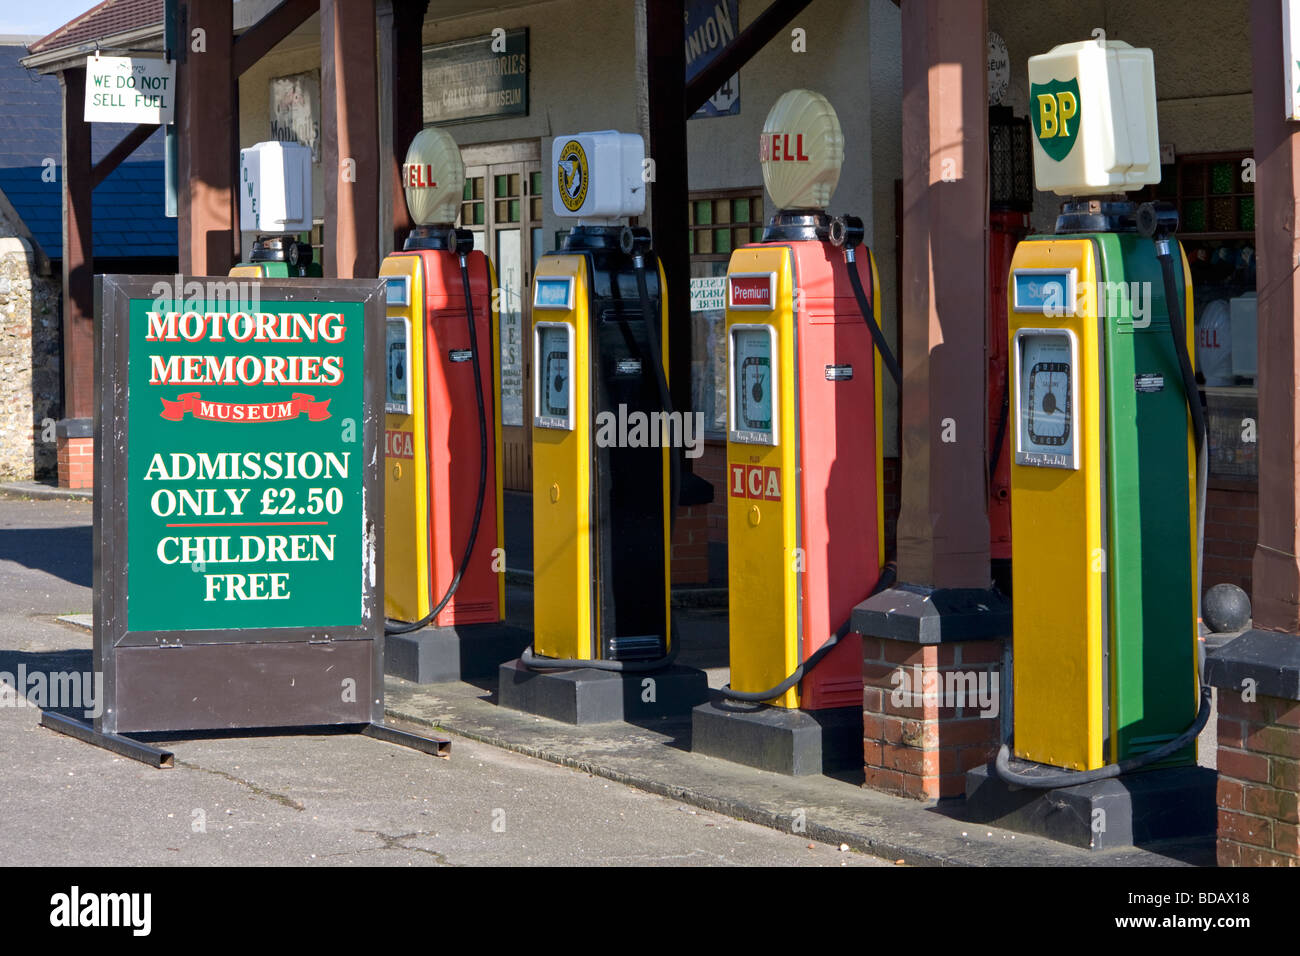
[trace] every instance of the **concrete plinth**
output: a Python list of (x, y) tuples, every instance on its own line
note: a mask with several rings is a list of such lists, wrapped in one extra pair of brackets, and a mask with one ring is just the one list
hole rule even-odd
[[(1216, 772), (1204, 767), (1176, 767), (1133, 772), (1122, 777), (1050, 790), (1039, 790), (1012, 786), (999, 779), (990, 764), (973, 769), (967, 775), (965, 819), (1044, 837), (1075, 846), (1096, 850), (1130, 847), (1164, 840), (1187, 839), (1213, 835), (1216, 824)], [(1038, 765), (1012, 759), (1011, 767), (1019, 772)]]
[(692, 710), (692, 751), (761, 769), (788, 775), (803, 775), (861, 768), (863, 727), (861, 710), (854, 707), (809, 711), (718, 701), (711, 701)]
[(448, 627), (430, 627), (408, 634), (385, 636), (385, 674), (422, 684), (466, 680), (491, 676), (503, 662), (519, 655), (531, 642), (531, 631), (503, 624), (479, 624)]
[(642, 673), (621, 673), (588, 668), (552, 671), (533, 671), (516, 659), (499, 665), (498, 703), (502, 706), (577, 725), (593, 724), (617, 721), (636, 722), (684, 715), (708, 696), (707, 677), (702, 670), (675, 664), (661, 671)]

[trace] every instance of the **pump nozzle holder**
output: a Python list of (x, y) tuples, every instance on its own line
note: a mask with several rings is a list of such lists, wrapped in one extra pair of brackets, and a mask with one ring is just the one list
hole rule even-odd
[(831, 218), (829, 229), (829, 240), (833, 246), (852, 249), (861, 244), (865, 238), (865, 228), (861, 218), (849, 215)]

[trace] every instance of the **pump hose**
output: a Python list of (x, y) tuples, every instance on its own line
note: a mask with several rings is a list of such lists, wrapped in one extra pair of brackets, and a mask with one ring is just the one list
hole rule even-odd
[[(641, 673), (662, 670), (673, 664), (680, 650), (680, 633), (670, 612), (670, 645), (664, 657), (645, 661), (632, 661), (593, 659), (587, 660), (537, 657), (531, 645), (522, 652), (520, 660), (525, 667), (536, 670), (582, 668), (625, 673)], [(634, 253), (633, 258), (642, 315), (646, 324), (647, 335), (661, 403), (668, 414), (672, 414), (673, 406), (659, 342), (660, 331), (649, 295), (645, 271), (645, 256), (638, 248)], [(680, 477), (680, 464), (677, 450), (670, 448), (670, 501), (669, 514), (670, 530), (675, 524), (675, 515)]]
[(848, 267), (849, 280), (859, 307), (862, 317), (868, 326), (885, 365), (897, 387), (901, 389), (901, 369), (881, 329), (875, 320), (873, 303), (867, 296), (862, 284), (856, 265), (855, 248), (848, 244), (845, 248), (845, 257)]
[[(408, 633), (419, 630), (434, 621), (455, 594), (471, 559), (480, 526), (487, 489), (488, 434), (487, 415), (474, 312), (466, 253), (462, 252), (459, 257), (475, 385), (479, 428), (479, 482), (473, 520), (464, 553), (446, 592), (426, 616), (415, 622), (385, 621), (385, 633), (391, 635)], [(432, 418), (425, 409), (426, 444), (432, 448)], [(427, 362), (427, 346), (424, 358), (426, 371), (425, 382), (428, 387)], [(433, 579), (430, 572), (430, 586)]]
[[(1205, 503), (1208, 467), (1208, 449), (1206, 424), (1191, 360), (1186, 343), (1186, 327), (1168, 238), (1160, 236), (1153, 239), (1161, 265), (1168, 319), (1180, 370), (1185, 398), (1192, 424), (1197, 456), (1197, 546), (1194, 597), (1194, 620), (1199, 620), (1199, 613), (1204, 536)], [(1036, 776), (1010, 770), (1010, 748), (1004, 743), (995, 759), (995, 771), (1002, 782), (1032, 789), (1052, 789), (1077, 785), (1115, 777), (1155, 763), (1177, 752), (1196, 738), (1208, 723), (1212, 708), (1212, 689), (1201, 681), (1201, 649), (1198, 641), (1196, 676), (1200, 685), (1198, 714), (1190, 726), (1177, 737), (1151, 751), (1089, 771), (1060, 771)]]
[[(851, 621), (845, 621), (827, 640), (820, 648), (798, 665), (794, 671), (777, 685), (762, 691), (748, 692), (734, 690), (728, 684), (722, 687), (719, 692), (725, 699), (743, 702), (760, 703), (777, 698), (801, 681), (841, 640), (850, 631)], [(896, 579), (896, 570), (893, 562), (889, 560), (884, 567), (871, 593), (873, 595), (891, 586)]]
[[(850, 622), (846, 621), (811, 655), (799, 664), (794, 671), (778, 684), (765, 690), (753, 692), (738, 691), (725, 684), (719, 691), (722, 697), (729, 700), (752, 703), (761, 703), (779, 697), (800, 682), (841, 640), (850, 631)], [(874, 319), (874, 307), (863, 286), (857, 270), (854, 245), (850, 243), (845, 245), (845, 255), (850, 280), (860, 312), (870, 331), (885, 364), (897, 386), (901, 387), (901, 371), (881, 329)], [(896, 580), (896, 561), (888, 556), (869, 597), (891, 586)]]

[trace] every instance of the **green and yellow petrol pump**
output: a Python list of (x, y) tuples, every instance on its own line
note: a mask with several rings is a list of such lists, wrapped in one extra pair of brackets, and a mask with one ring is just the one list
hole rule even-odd
[(229, 276), (259, 278), (322, 277), (321, 265), (313, 261), (312, 245), (299, 239), (299, 235), (312, 229), (312, 196), (311, 151), (307, 146), (270, 140), (241, 150), (239, 184), (241, 228), (256, 235), (248, 262), (239, 263), (230, 270)]
[(668, 666), (677, 649), (670, 625), (669, 535), (679, 468), (669, 433), (674, 419), (665, 364), (668, 331), (663, 272), (645, 229), (629, 227), (627, 217), (640, 215), (645, 209), (644, 144), (639, 135), (607, 131), (556, 136), (552, 151), (552, 206), (557, 217), (578, 219), (559, 250), (540, 257), (532, 287), (533, 423), (534, 645), (520, 659), (529, 668), (589, 667), (602, 670), (643, 671)]
[(1178, 222), (1173, 209), (1114, 196), (1161, 178), (1152, 51), (1106, 40), (1065, 44), (1028, 61), (1036, 185), (1068, 197), (1053, 233), (1021, 240), (1012, 259), (1009, 284), (1009, 357), (1012, 383), (1013, 453), (1011, 472), (1015, 757), (1073, 772), (1043, 772), (1041, 767), (1012, 769), (1008, 747), (997, 758), (997, 774), (1006, 782), (1038, 788), (1074, 785), (1149, 765), (1194, 762), (1192, 742), (1209, 715), (1207, 690), (1197, 711), (1199, 554), (1204, 502), (1205, 428), (1191, 360), (1192, 307), (1188, 264), (1173, 234)]

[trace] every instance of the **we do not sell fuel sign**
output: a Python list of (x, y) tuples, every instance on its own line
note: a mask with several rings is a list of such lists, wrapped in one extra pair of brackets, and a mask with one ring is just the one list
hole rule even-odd
[(83, 119), (87, 122), (105, 122), (164, 125), (173, 123), (175, 100), (175, 62), (154, 58), (91, 56), (86, 60), (86, 84)]

